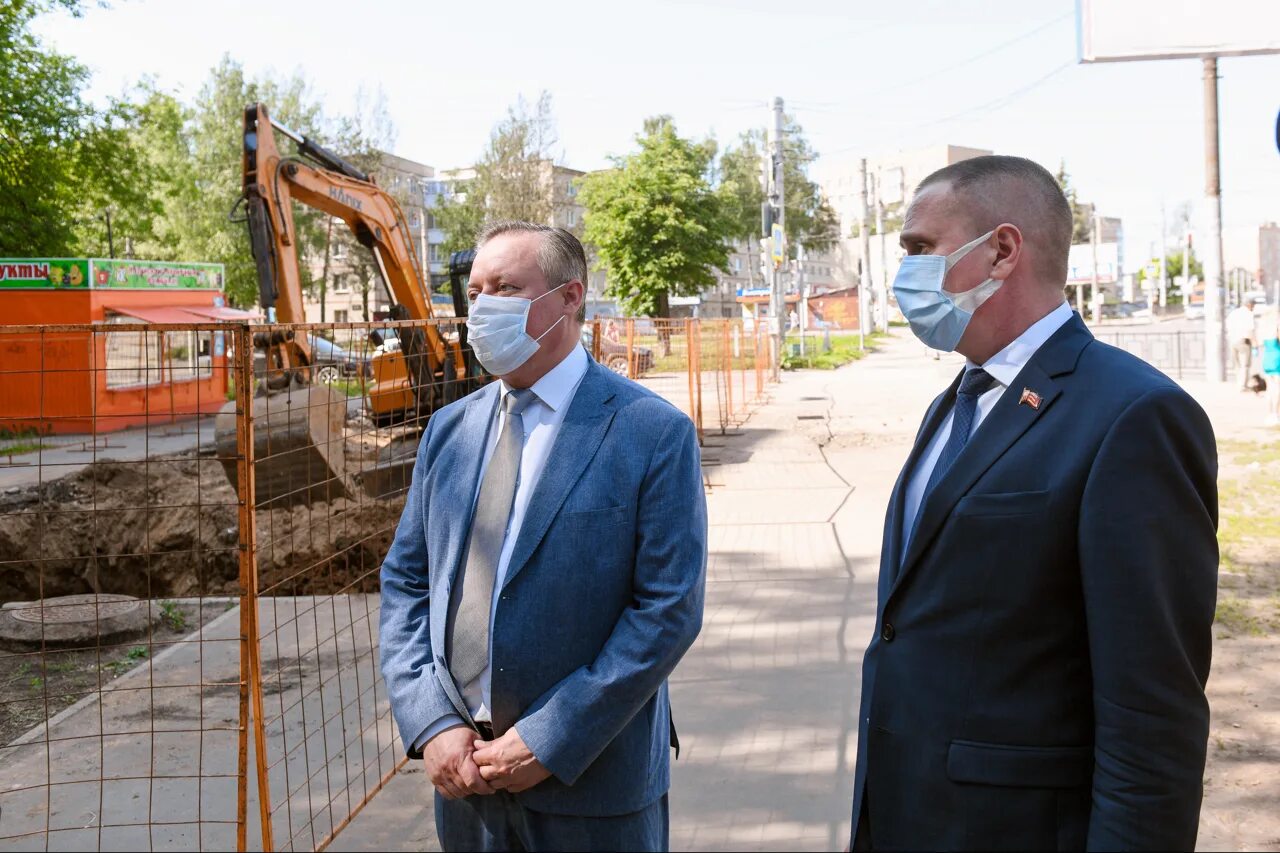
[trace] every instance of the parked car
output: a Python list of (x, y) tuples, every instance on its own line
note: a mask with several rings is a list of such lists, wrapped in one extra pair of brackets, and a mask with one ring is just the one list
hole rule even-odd
[(315, 366), (314, 378), (317, 383), (328, 385), (343, 379), (357, 378), (362, 374), (367, 377), (372, 375), (370, 360), (353, 355), (340, 346), (318, 335), (309, 337)]
[[(603, 337), (601, 342), (600, 363), (622, 376), (628, 376), (627, 348), (625, 344)], [(638, 378), (653, 369), (655, 361), (652, 349), (636, 346), (633, 351), (635, 374)], [(582, 331), (582, 342), (589, 352), (594, 353), (593, 328), (585, 325)]]

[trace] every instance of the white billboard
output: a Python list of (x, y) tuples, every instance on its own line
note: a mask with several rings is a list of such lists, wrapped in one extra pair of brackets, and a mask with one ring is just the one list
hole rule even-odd
[[(1091, 284), (1093, 273), (1093, 247), (1089, 244), (1076, 244), (1071, 246), (1069, 255), (1067, 285)], [(1114, 284), (1123, 272), (1120, 248), (1119, 243), (1099, 243), (1097, 247), (1097, 258), (1098, 278), (1100, 284)]]
[(1099, 62), (1280, 53), (1280, 0), (1077, 0), (1077, 19), (1079, 54), (1081, 62)]

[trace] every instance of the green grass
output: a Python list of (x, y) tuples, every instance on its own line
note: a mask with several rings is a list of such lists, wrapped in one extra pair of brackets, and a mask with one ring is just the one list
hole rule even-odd
[(882, 333), (871, 333), (865, 336), (866, 349), (859, 349), (859, 335), (848, 333), (830, 336), (831, 348), (829, 352), (823, 350), (824, 342), (822, 335), (808, 335), (805, 341), (806, 353), (804, 357), (793, 355), (793, 345), (801, 342), (798, 336), (788, 337), (782, 363), (783, 369), (816, 369), (827, 370), (834, 369), (862, 358), (874, 350), (874, 344), (888, 336)]
[(334, 390), (343, 393), (348, 397), (358, 397), (363, 395), (366, 387), (357, 379), (342, 379), (332, 383), (328, 386)]
[(1231, 634), (1245, 634), (1253, 636), (1261, 636), (1266, 633), (1263, 621), (1255, 616), (1243, 601), (1227, 593), (1221, 593), (1215, 613), (1215, 624)]
[(1227, 457), (1236, 464), (1247, 465), (1255, 464), (1266, 465), (1280, 462), (1280, 442), (1264, 443), (1226, 439), (1218, 441), (1219, 456)]
[(169, 601), (161, 603), (162, 618), (174, 631), (181, 632), (185, 630), (187, 622), (185, 614), (176, 603)]
[(0, 444), (0, 456), (19, 455), (38, 451), (47, 447), (42, 441), (19, 441), (12, 444)]

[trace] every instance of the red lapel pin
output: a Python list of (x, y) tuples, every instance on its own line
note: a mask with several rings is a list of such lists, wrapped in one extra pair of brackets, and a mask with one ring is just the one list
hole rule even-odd
[(1024, 388), (1019, 401), (1019, 405), (1027, 404), (1034, 410), (1038, 411), (1042, 402), (1041, 396), (1036, 392), (1028, 388)]

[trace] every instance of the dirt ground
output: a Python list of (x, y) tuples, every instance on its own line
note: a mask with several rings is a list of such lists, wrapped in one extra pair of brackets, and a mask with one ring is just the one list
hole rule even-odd
[(98, 693), (108, 684), (187, 636), (236, 604), (234, 599), (189, 600), (159, 601), (159, 615), (148, 633), (128, 641), (92, 648), (47, 649), (43, 651), (18, 648), (0, 648), (0, 745), (5, 745), (87, 695)]
[(1256, 429), (1238, 429), (1215, 416), (1219, 436), (1220, 470), (1220, 542), (1222, 553), (1213, 663), (1208, 689), (1212, 715), (1199, 848), (1211, 850), (1280, 850), (1280, 430), (1261, 437)]
[[(0, 746), (139, 665), (226, 610), (240, 595), (237, 498), (218, 463), (191, 455), (177, 459), (131, 463), (103, 460), (43, 485), (0, 492), (0, 602), (25, 601), (86, 592), (118, 593), (159, 602), (162, 612), (147, 636), (99, 648), (47, 650), (0, 646)], [(257, 516), (259, 552), (259, 592), (264, 596), (294, 596), (377, 591), (380, 560), (390, 545), (404, 500), (375, 500), (361, 494), (326, 502), (260, 511)]]
[[(99, 461), (78, 472), (43, 484), (0, 495), (0, 602), (90, 592), (110, 592), (149, 598), (240, 594), (237, 497), (216, 461), (192, 457), (142, 463)], [(362, 496), (258, 512), (259, 590), (292, 595), (376, 589), (376, 571), (402, 510), (403, 500), (376, 500)]]

